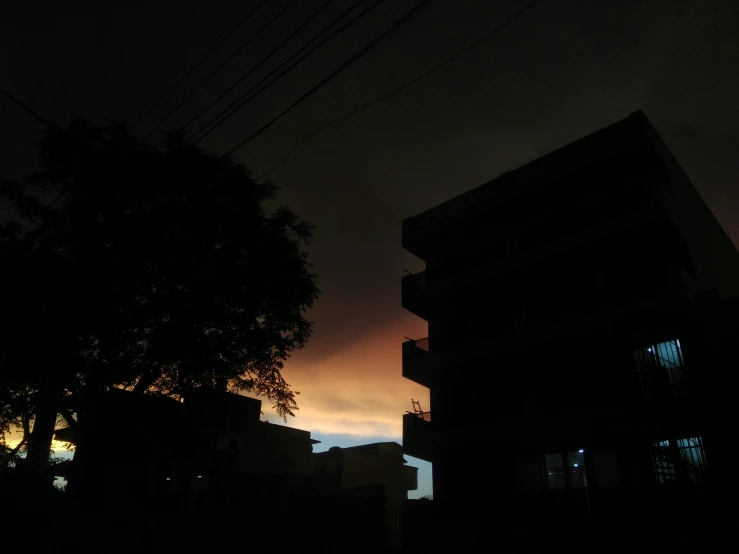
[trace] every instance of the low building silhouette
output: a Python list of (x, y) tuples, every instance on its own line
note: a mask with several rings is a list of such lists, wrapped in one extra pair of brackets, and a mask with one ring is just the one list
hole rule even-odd
[(389, 543), (395, 548), (403, 545), (403, 512), (405, 502), (408, 498), (408, 491), (417, 489), (417, 467), (409, 466), (403, 456), (403, 447), (396, 442), (383, 442), (345, 448), (333, 447), (326, 452), (315, 454), (315, 472), (320, 475), (332, 475), (336, 480), (336, 486), (343, 491), (358, 491), (366, 490), (380, 495), (385, 502)]
[[(715, 532), (723, 498), (736, 490), (733, 400), (736, 388), (734, 344), (738, 334), (739, 258), (736, 249), (643, 113), (638, 113), (403, 222), (402, 245), (426, 263), (426, 270), (402, 278), (402, 306), (428, 322), (428, 337), (403, 343), (403, 376), (430, 388), (430, 407), (404, 415), (404, 452), (433, 463), (434, 502), (441, 516), (434, 528), (442, 536), (464, 536), (470, 539), (531, 536), (574, 543), (601, 533), (627, 541), (648, 540), (662, 546), (688, 540), (704, 541)], [(468, 470), (471, 456), (479, 461), (487, 477)], [(679, 532), (682, 521), (694, 531), (689, 537)]]
[[(269, 529), (299, 544), (325, 541), (342, 546), (362, 537), (366, 544), (384, 548), (402, 544), (402, 503), (417, 485), (416, 468), (406, 465), (400, 444), (388, 442), (314, 453), (310, 432), (260, 420), (261, 400), (202, 388), (191, 392), (179, 400), (114, 390), (100, 397), (82, 416), (78, 426), (57, 431), (55, 439), (75, 444), (75, 456), (67, 471), (67, 498), (83, 516), (118, 518), (138, 513), (195, 522), (216, 517), (245, 528)], [(279, 517), (289, 515), (287, 522)]]

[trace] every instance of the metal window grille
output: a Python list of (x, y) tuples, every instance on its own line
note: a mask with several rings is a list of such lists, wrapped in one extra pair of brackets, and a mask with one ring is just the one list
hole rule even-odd
[(676, 482), (677, 478), (675, 465), (679, 464), (683, 476), (687, 475), (687, 479), (694, 484), (700, 484), (706, 481), (707, 464), (701, 437), (677, 439), (673, 445), (669, 440), (660, 441), (653, 444), (654, 448), (652, 454), (653, 465), (656, 479), (661, 486)]
[(675, 482), (676, 479), (669, 440), (655, 442), (652, 454), (653, 467), (657, 481), (660, 485), (666, 485)]
[(674, 390), (681, 384), (684, 378), (684, 362), (679, 339), (667, 341), (646, 346), (635, 351), (636, 362), (642, 387), (645, 392), (661, 386), (668, 386)]
[(694, 483), (699, 484), (705, 480), (706, 463), (706, 459), (701, 437), (678, 439), (677, 444), (681, 459), (686, 468), (689, 479)]

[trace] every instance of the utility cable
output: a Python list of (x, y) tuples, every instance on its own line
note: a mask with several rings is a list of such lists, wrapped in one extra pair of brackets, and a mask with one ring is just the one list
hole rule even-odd
[(247, 72), (243, 75), (227, 89), (214, 100), (184, 124), (182, 128), (186, 128), (195, 121), (216, 104), (230, 92), (245, 80), (264, 64), (286, 44), (308, 25), (326, 8), (335, 0), (328, 0), (320, 7), (304, 22), (294, 31)]
[(147, 116), (178, 86), (191, 74), (224, 42), (229, 38), (245, 23), (269, 0), (264, 0), (259, 4), (227, 33), (212, 47), (164, 93), (131, 125), (130, 130), (132, 130)]
[(362, 105), (353, 110), (342, 115), (317, 128), (297, 142), (278, 163), (266, 172), (259, 176), (257, 180), (262, 179), (277, 169), (305, 142), (317, 134), (336, 123), (353, 115), (363, 110), (379, 103), (396, 94), (397, 94), (429, 76), (468, 52), (478, 46), (514, 21), (541, 1), (542, 0), (535, 0), (502, 24), (466, 48), (450, 57), (426, 72), (401, 86), (378, 98)]
[(52, 127), (53, 125), (49, 121), (33, 110), (6, 90), (0, 87), (0, 93), (27, 113), (33, 117), (47, 127)]
[(198, 135), (210, 127), (203, 135), (198, 138), (195, 144), (199, 142), (250, 101), (300, 64), (322, 46), (360, 19), (385, 0), (378, 0), (368, 8), (323, 40), (296, 62), (256, 92), (250, 96), (257, 88), (291, 61), (312, 44), (365, 0), (357, 0), (354, 4), (308, 41), (289, 58), (268, 74), (224, 109), (193, 133), (191, 138), (195, 139)]
[(301, 0), (292, 0), (237, 48), (230, 56), (209, 74), (176, 106), (145, 135), (141, 139), (145, 140), (168, 120), (207, 83), (230, 61), (237, 55), (273, 23), (285, 12)]
[(381, 42), (401, 26), (409, 20), (414, 17), (416, 13), (429, 5), (432, 0), (423, 0), (403, 16), (389, 28), (374, 39), (343, 64), (305, 93), (292, 104), (249, 136), (230, 149), (225, 155), (230, 155), (259, 136), (276, 122), (348, 68), (372, 50)]

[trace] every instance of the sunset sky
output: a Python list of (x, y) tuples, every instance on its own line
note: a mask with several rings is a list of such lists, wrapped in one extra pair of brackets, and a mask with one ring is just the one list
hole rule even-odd
[[(282, 187), (279, 199), (317, 227), (309, 254), (323, 295), (310, 315), (316, 330), (307, 347), (287, 362), (285, 377), (299, 392), (300, 411), (289, 424), (311, 431), (326, 447), (382, 440), (401, 440), (402, 413), (411, 409), (411, 397), (428, 407), (428, 391), (401, 378), (401, 344), (405, 337), (425, 337), (426, 324), (400, 308), (400, 280), (405, 270), (418, 271), (423, 265), (399, 246), (402, 220), (642, 109), (734, 240), (739, 236), (739, 155), (739, 89), (738, 2), (726, 0), (627, 0), (621, 1), (543, 0), (500, 33), (437, 73), (385, 101), (339, 122), (304, 143), (270, 178)], [(41, 2), (30, 0), (0, 7), (0, 82), (51, 121), (66, 122), (72, 113), (98, 118), (136, 118), (256, 3), (230, 0), (105, 1)], [(404, 84), (481, 37), (527, 5), (529, 1), (435, 0), (426, 11), (235, 155), (259, 176), (273, 166), (305, 135), (335, 118)], [(347, 34), (341, 36), (207, 138), (202, 145), (216, 152), (226, 151), (300, 96), (417, 2), (394, 0), (383, 2)], [(298, 26), (324, 0), (301, 0), (211, 81), (172, 119), (170, 127), (182, 125)], [(32, 140), (36, 122), (5, 100), (0, 102), (2, 176), (25, 173), (32, 165)], [(258, 17), (216, 52), (215, 57), (165, 103), (169, 109), (255, 29), (289, 2), (270, 0)], [(355, 0), (336, 0), (275, 59), (280, 61)], [(422, 464), (420, 495), (430, 493), (429, 464)], [(147, 132), (166, 111), (163, 107), (138, 128)], [(484, 405), (484, 390), (460, 391)]]

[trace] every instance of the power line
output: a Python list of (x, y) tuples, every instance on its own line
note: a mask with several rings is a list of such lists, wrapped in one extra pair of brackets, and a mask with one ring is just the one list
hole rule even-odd
[[(269, 73), (253, 86), (197, 130), (192, 136), (193, 139), (211, 125), (214, 125), (196, 140), (196, 145), (204, 138), (250, 101), (300, 64), (322, 46), (361, 18), (385, 0), (378, 0), (373, 4), (343, 26), (327, 37), (309, 51), (305, 55), (263, 87), (253, 94), (248, 96), (268, 79), (290, 62), (318, 39), (322, 35), (329, 30), (365, 0), (357, 0), (353, 5), (335, 19), (300, 48), (289, 58)], [(230, 111), (227, 116), (223, 115)]]
[(466, 48), (424, 73), (403, 85), (384, 95), (336, 118), (316, 129), (297, 142), (278, 163), (266, 172), (259, 176), (257, 180), (262, 179), (277, 169), (305, 142), (315, 135), (336, 123), (378, 103), (402, 91), (434, 73), (476, 47), (510, 24), (542, 0), (535, 0), (502, 24)]
[(430, 4), (432, 0), (423, 0), (414, 7), (389, 28), (369, 43), (338, 68), (313, 87), (299, 98), (287, 108), (252, 134), (230, 149), (225, 155), (230, 155), (253, 140), (289, 112), (316, 92), (326, 84), (335, 78), (341, 73), (372, 50), (381, 42), (401, 26)]
[(293, 38), (308, 25), (326, 8), (335, 0), (328, 0), (320, 7), (305, 21), (286, 38), (254, 66), (214, 100), (183, 125), (182, 127), (186, 128), (200, 117), (230, 92), (246, 79), (265, 63), (288, 42)]
[[(317, 44), (303, 56), (293, 64), (268, 83), (248, 97), (233, 107), (240, 99), (230, 105), (227, 109), (222, 111), (219, 115), (212, 119), (211, 123), (217, 119), (232, 107), (231, 111), (217, 121), (202, 135), (197, 140), (195, 144), (201, 142), (204, 138), (236, 113), (248, 103), (302, 62), (319, 48), (342, 32), (384, 1), (385, 0), (379, 0)], [(199, 134), (207, 125), (198, 130)], [(247, 91), (242, 97), (246, 96), (250, 91)]]
[(212, 47), (163, 94), (131, 125), (130, 130), (132, 130), (147, 116), (178, 86), (196, 69), (224, 42), (229, 38), (245, 23), (265, 4), (270, 0), (264, 0), (259, 4), (239, 22)]
[(0, 93), (6, 97), (12, 102), (47, 127), (52, 127), (53, 125), (39, 114), (4, 89), (0, 87)]
[(273, 23), (285, 12), (301, 0), (292, 0), (275, 15), (244, 42), (223, 62), (204, 79), (174, 108), (153, 128), (141, 139), (146, 139), (155, 131), (159, 128), (173, 115), (209, 81), (214, 76), (230, 61)]
[[(6, 97), (12, 102), (18, 106), (27, 113), (43, 124), (48, 128), (56, 127), (46, 119), (4, 89), (0, 87), (0, 93)], [(21, 229), (20, 234), (22, 235), (30, 226), (34, 224), (38, 225), (36, 221), (29, 217), (29, 222)], [(63, 196), (58, 195), (47, 207), (47, 209), (53, 208), (54, 204)]]
[[(416, 12), (409, 18), (402, 23), (386, 36), (386, 40), (390, 40), (394, 36), (401, 31), (408, 25), (414, 21), (418, 16), (420, 16), (423, 10), (419, 10), (421, 11)], [(424, 6), (424, 10), (425, 9), (428, 5)]]

